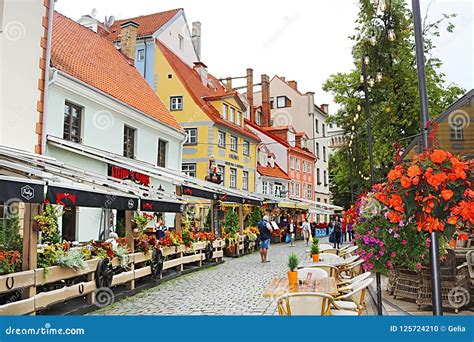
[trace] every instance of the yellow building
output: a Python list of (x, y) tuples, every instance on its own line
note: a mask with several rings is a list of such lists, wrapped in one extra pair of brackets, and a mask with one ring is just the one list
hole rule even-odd
[(154, 71), (157, 76), (157, 94), (169, 108), (171, 112), (186, 131), (188, 136), (183, 148), (183, 172), (203, 180), (209, 173), (209, 160), (213, 156), (224, 179), (222, 185), (228, 187), (251, 192), (255, 192), (256, 150), (260, 139), (245, 126), (244, 115), (246, 108), (238, 93), (234, 91), (227, 91), (219, 81), (207, 72), (207, 67), (201, 62), (196, 63), (191, 67), (161, 43), (157, 39), (155, 52)]
[[(450, 106), (444, 113), (435, 118), (435, 122), (439, 125), (436, 134), (437, 141), (436, 146), (442, 149), (450, 152), (454, 155), (469, 159), (474, 158), (474, 89), (467, 93), (457, 101)], [(409, 144), (402, 156), (402, 159), (410, 159), (415, 153), (419, 153), (420, 149), (420, 138), (418, 137)]]

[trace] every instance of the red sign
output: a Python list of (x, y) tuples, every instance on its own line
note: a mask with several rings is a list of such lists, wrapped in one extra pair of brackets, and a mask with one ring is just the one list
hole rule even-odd
[(109, 168), (109, 173), (112, 177), (120, 179), (129, 179), (145, 186), (149, 186), (150, 184), (150, 176), (145, 175), (139, 172), (130, 170), (113, 165), (112, 164)]

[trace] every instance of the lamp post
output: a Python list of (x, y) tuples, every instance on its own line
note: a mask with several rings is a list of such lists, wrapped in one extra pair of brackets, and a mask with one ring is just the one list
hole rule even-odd
[[(366, 50), (365, 53), (362, 57), (362, 72), (363, 80), (364, 104), (364, 109), (367, 121), (368, 146), (369, 150), (370, 177), (370, 181), (371, 187), (374, 183), (374, 173), (373, 150), (372, 123), (371, 117), (370, 106), (368, 95), (368, 87), (367, 66), (368, 56)], [(376, 285), (377, 307), (377, 311), (378, 315), (382, 315), (382, 299), (381, 280), (381, 276), (380, 272), (376, 272)]]
[[(412, 5), (414, 25), (415, 47), (418, 76), (418, 85), (420, 97), (421, 140), (422, 144), (422, 150), (424, 150), (428, 147), (427, 130), (426, 124), (429, 119), (428, 103), (426, 86), (425, 65), (423, 41), (419, 0), (412, 0)], [(439, 256), (438, 236), (436, 231), (431, 232), (430, 255), (430, 265), (432, 284), (432, 301), (433, 315), (443, 315), (442, 308), (441, 285), (440, 273)]]

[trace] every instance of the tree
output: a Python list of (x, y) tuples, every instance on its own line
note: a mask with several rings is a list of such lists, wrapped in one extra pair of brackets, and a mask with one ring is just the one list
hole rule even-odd
[(209, 210), (206, 216), (206, 217), (204, 225), (206, 231), (210, 231), (211, 229), (212, 224), (211, 219), (211, 210)]
[(236, 233), (239, 229), (239, 220), (238, 216), (235, 211), (231, 208), (227, 213), (227, 214), (225, 218), (225, 232), (228, 233)]
[(250, 219), (249, 225), (252, 227), (257, 227), (259, 222), (262, 220), (262, 212), (259, 207), (255, 206), (251, 214)]
[(0, 230), (0, 249), (7, 251), (22, 251), (22, 239), (19, 233), (20, 226), (19, 221), (19, 217), (17, 213), (13, 213), (6, 216), (2, 223)]
[[(389, 0), (387, 10), (374, 16), (374, 5), (368, 0), (360, 0), (360, 10), (356, 24), (356, 33), (349, 38), (355, 42), (352, 51), (354, 63), (354, 70), (344, 73), (332, 74), (323, 86), (324, 90), (332, 93), (335, 101), (341, 108), (329, 120), (350, 133), (354, 124), (354, 134), (353, 139), (357, 139), (358, 147), (358, 165), (353, 164), (354, 183), (360, 171), (364, 177), (369, 176), (369, 166), (366, 118), (364, 114), (364, 96), (361, 90), (361, 65), (363, 56), (368, 56), (367, 74), (375, 79), (377, 72), (382, 70), (383, 79), (368, 90), (372, 120), (372, 126), (374, 153), (375, 181), (382, 181), (393, 164), (395, 150), (394, 143), (398, 143), (404, 148), (420, 131), (418, 83), (414, 48), (413, 25), (412, 15), (404, 0)], [(432, 54), (434, 47), (432, 36), (439, 36), (444, 24), (448, 32), (452, 32), (454, 27), (448, 20), (456, 15), (445, 15), (440, 19), (430, 24), (424, 22), (424, 42), (426, 61), (426, 78), (430, 113), (433, 118), (441, 113), (463, 93), (462, 89), (454, 85), (445, 86), (445, 75), (439, 71), (443, 62)], [(348, 146), (335, 152), (330, 160), (330, 173), (333, 179), (332, 189), (335, 204), (348, 207), (350, 201), (349, 170)], [(387, 33), (390, 28), (395, 30), (396, 38), (393, 42), (387, 39)], [(378, 39), (376, 45), (372, 47), (368, 38), (374, 33)], [(368, 180), (360, 179), (362, 187), (366, 188), (370, 185)], [(353, 143), (350, 148), (352, 155), (356, 154)]]

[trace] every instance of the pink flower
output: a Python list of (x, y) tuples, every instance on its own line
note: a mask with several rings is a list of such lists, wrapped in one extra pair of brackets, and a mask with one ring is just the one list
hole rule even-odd
[(391, 252), (391, 255), (389, 255), (393, 258), (396, 257), (396, 252), (395, 251)]
[(394, 238), (397, 238), (398, 236), (398, 234), (396, 232), (394, 235)]
[(402, 240), (401, 244), (404, 245), (406, 245), (407, 241), (406, 240)]
[(425, 255), (423, 255), (425, 254), (421, 255), (421, 259), (424, 260), (425, 259)]
[(421, 263), (417, 263), (417, 265), (416, 266), (419, 271), (422, 267), (422, 264)]
[(389, 229), (388, 232), (390, 234), (392, 234), (393, 230), (391, 229)]
[(382, 256), (384, 255), (384, 252), (383, 251), (379, 251), (379, 255)]

